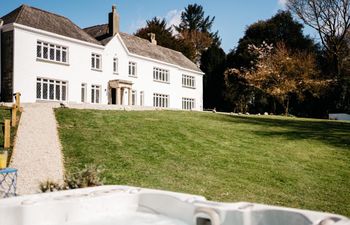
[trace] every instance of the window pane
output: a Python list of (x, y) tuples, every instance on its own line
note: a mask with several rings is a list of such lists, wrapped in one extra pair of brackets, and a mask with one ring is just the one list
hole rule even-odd
[(48, 95), (48, 85), (49, 84), (45, 83), (43, 85), (43, 99), (47, 99)]
[(50, 83), (49, 88), (49, 99), (52, 100), (54, 99), (54, 84)]
[(97, 87), (96, 90), (96, 103), (99, 103), (100, 95), (100, 87)]
[(37, 88), (36, 97), (37, 99), (41, 99), (41, 82), (39, 81), (37, 81)]
[(91, 93), (91, 102), (94, 103), (95, 103), (95, 93), (94, 86), (92, 86)]
[(43, 48), (43, 57), (44, 59), (48, 59), (48, 48), (49, 47), (45, 46)]
[(62, 54), (62, 62), (67, 62), (67, 56), (66, 53), (67, 55), (66, 51), (63, 51)]
[(61, 50), (57, 49), (56, 50), (56, 61), (61, 61)]
[(56, 88), (55, 93), (56, 100), (60, 100), (60, 87), (62, 87), (58, 84), (56, 84)]
[(67, 92), (66, 94), (67, 89), (66, 91), (66, 86), (62, 86), (62, 99), (61, 100), (65, 101), (66, 100)]
[(50, 60), (54, 60), (55, 58), (55, 50), (53, 45), (50, 45)]
[(95, 60), (92, 56), (91, 61), (91, 67), (94, 68), (95, 68)]
[(37, 57), (40, 58), (42, 57), (42, 46), (38, 44), (37, 47)]
[(100, 69), (100, 59), (98, 58), (96, 58), (96, 68), (99, 69)]

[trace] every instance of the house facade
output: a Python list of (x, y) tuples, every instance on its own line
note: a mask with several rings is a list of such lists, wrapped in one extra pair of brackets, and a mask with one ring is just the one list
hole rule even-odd
[(73, 103), (107, 104), (145, 106), (191, 110), (203, 110), (203, 72), (192, 62), (181, 53), (157, 45), (155, 35), (150, 33), (150, 40), (142, 39), (119, 31), (119, 18), (114, 5), (108, 17), (108, 23), (87, 28), (81, 29), (67, 18), (29, 6), (23, 5), (1, 18), (0, 24), (1, 38), (1, 101), (12, 101), (14, 92), (21, 92), (21, 102), (31, 102), (54, 101)]

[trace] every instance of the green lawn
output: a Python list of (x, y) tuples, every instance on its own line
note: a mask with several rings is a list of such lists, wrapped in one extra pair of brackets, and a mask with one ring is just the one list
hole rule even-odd
[(247, 201), (339, 213), (350, 217), (350, 123), (333, 122), (317, 120), (259, 116), (233, 116), (208, 113), (163, 111), (134, 112), (57, 109), (56, 114), (59, 124), (59, 131), (63, 147), (66, 167), (67, 171), (92, 163), (103, 166), (106, 170), (103, 175), (107, 184), (122, 184), (152, 188), (156, 188), (203, 195), (211, 200), (224, 201)]

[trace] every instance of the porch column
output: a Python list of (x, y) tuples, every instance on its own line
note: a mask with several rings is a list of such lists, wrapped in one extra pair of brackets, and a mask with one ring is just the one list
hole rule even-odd
[(132, 99), (132, 92), (131, 88), (128, 88), (128, 104), (130, 107), (132, 103), (131, 99), (132, 101), (131, 97)]
[(119, 105), (120, 105), (121, 99), (121, 89), (122, 88), (118, 87), (116, 89), (117, 94), (116, 92), (116, 104)]

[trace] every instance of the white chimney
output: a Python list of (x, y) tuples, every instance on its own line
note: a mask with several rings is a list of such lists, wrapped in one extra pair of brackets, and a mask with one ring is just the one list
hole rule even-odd
[(156, 34), (154, 33), (150, 33), (148, 34), (150, 37), (150, 41), (152, 44), (157, 45), (156, 36)]
[(0, 20), (0, 28), (2, 26), (4, 21), (1, 19)]
[(112, 11), (113, 12), (109, 13), (109, 34), (111, 34), (113, 36), (118, 33), (119, 33), (119, 16), (116, 9), (116, 5), (112, 5)]

